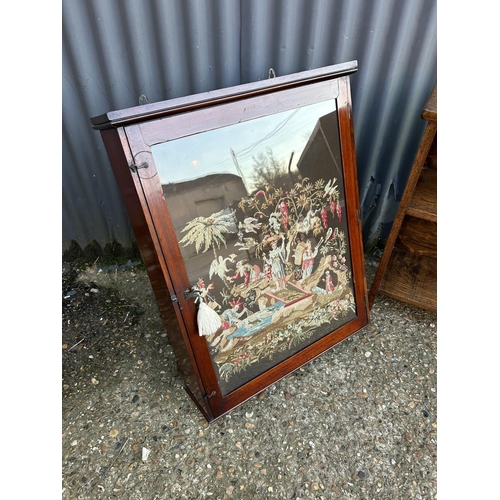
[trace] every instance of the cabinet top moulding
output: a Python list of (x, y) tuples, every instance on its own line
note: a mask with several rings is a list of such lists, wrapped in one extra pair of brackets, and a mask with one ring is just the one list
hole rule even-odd
[(354, 60), (348, 62), (302, 72), (239, 85), (235, 86), (167, 100), (113, 111), (91, 118), (91, 124), (95, 130), (99, 130), (119, 127), (166, 116), (199, 108), (208, 104), (213, 105), (225, 103), (244, 97), (256, 96), (274, 91), (278, 88), (282, 89), (303, 86), (316, 82), (329, 80), (354, 73), (358, 68), (358, 62)]

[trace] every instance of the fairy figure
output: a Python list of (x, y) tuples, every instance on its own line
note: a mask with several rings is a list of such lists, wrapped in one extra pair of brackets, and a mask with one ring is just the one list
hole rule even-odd
[(273, 277), (275, 280), (276, 286), (275, 290), (286, 289), (286, 279), (284, 263), (285, 261), (285, 239), (283, 235), (281, 238), (282, 244), (278, 247), (276, 240), (272, 244), (272, 248), (269, 252), (269, 258), (266, 258), (266, 262), (271, 265), (271, 269)]
[(325, 279), (324, 277), (323, 282), (325, 282), (325, 288), (327, 293), (332, 293), (334, 290), (333, 278), (329, 270), (328, 271), (327, 269)]
[(306, 248), (302, 255), (302, 277), (301, 281), (309, 277), (312, 273), (313, 268), (314, 260), (318, 252), (318, 248), (317, 245), (313, 251), (312, 249), (312, 245), (309, 239), (306, 242)]

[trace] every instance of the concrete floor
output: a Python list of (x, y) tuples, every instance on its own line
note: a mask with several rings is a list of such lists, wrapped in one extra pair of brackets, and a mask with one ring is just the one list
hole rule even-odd
[[(214, 423), (208, 425), (185, 392), (143, 267), (132, 265), (100, 268), (98, 264), (78, 273), (66, 267), (63, 273), (62, 430), (62, 499), (70, 499), (282, 499), (434, 499), (437, 495), (437, 316), (378, 294), (368, 326)], [(368, 287), (376, 270), (377, 258), (366, 256)]]

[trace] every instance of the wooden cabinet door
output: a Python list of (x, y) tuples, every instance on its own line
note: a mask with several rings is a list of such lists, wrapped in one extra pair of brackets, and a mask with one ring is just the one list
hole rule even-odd
[[(290, 79), (276, 79), (274, 86), (267, 83), (227, 92), (217, 99), (179, 104), (161, 117), (153, 110), (116, 128), (129, 169), (114, 173), (131, 177), (127, 187), (136, 201), (134, 210), (143, 212), (139, 222), (145, 243), (138, 241), (143, 255), (151, 257), (150, 276), (163, 316), (167, 332), (176, 331), (171, 342), (184, 345), (177, 349), (178, 362), (189, 367), (183, 371), (188, 391), (209, 421), (222, 415), (366, 325), (368, 320), (349, 80), (347, 75), (308, 80), (313, 72), (307, 72), (307, 85), (290, 85)], [(221, 318), (221, 327), (209, 336), (199, 336), (196, 297), (205, 302)]]

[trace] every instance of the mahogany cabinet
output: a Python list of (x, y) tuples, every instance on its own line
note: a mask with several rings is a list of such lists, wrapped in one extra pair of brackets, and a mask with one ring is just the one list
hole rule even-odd
[[(363, 254), (349, 75), (357, 70), (357, 61), (346, 63), (199, 94), (110, 112), (90, 119), (94, 128), (100, 132), (108, 154), (187, 392), (208, 421), (213, 421), (365, 326), (369, 320)], [(202, 336), (198, 321), (202, 302), (219, 321), (216, 330)]]
[(422, 113), (422, 118), (428, 122), (394, 221), (369, 293), (369, 306), (371, 310), (377, 292), (433, 312), (437, 312), (437, 84), (433, 90)]

